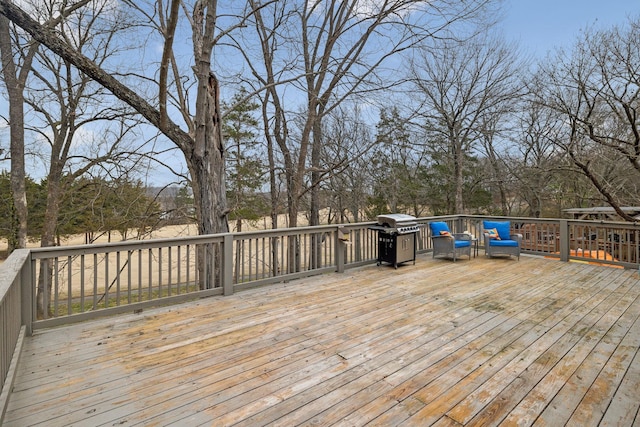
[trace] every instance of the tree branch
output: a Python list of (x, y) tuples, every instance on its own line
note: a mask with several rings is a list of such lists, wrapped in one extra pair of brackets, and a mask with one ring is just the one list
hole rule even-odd
[(36, 40), (69, 62), (107, 89), (115, 96), (132, 107), (140, 114), (185, 152), (190, 152), (192, 139), (190, 135), (179, 128), (179, 126), (168, 119), (166, 125), (162, 125), (160, 112), (151, 105), (147, 101), (99, 67), (92, 61), (59, 38), (51, 29), (40, 24), (29, 16), (25, 11), (15, 5), (9, 0), (0, 0), (0, 13), (30, 34)]

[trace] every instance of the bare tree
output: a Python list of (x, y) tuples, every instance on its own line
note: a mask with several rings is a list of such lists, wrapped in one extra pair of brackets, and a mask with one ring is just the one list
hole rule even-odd
[[(635, 220), (620, 208), (624, 204), (638, 200), (637, 183), (640, 179), (640, 53), (640, 20), (635, 19), (628, 26), (604, 31), (585, 30), (571, 52), (560, 50), (541, 67), (538, 76), (542, 90), (538, 92), (538, 103), (560, 114), (562, 129), (555, 137), (554, 141), (566, 154), (576, 168), (589, 179), (604, 201), (614, 208), (619, 216), (629, 221)], [(630, 188), (637, 189), (631, 194), (627, 193)]]
[[(140, 147), (134, 149), (127, 146), (128, 136), (137, 122), (129, 119), (133, 112), (125, 106), (109, 102), (110, 94), (102, 87), (59, 57), (50, 55), (43, 49), (38, 49), (33, 57), (31, 72), (32, 78), (28, 79), (24, 101), (31, 109), (32, 117), (25, 129), (35, 136), (38, 150), (46, 169), (46, 206), (40, 235), (42, 247), (55, 246), (57, 241), (61, 201), (76, 179), (99, 167), (113, 172), (118, 169), (122, 170), (135, 163)], [(89, 56), (95, 64), (105, 64), (118, 49), (113, 22), (118, 22), (119, 28), (127, 21), (109, 6), (113, 3), (106, 1), (92, 1), (90, 5), (67, 14), (57, 27), (60, 37), (77, 50)], [(52, 270), (43, 266), (38, 280), (37, 297), (38, 314), (44, 313), (46, 303), (43, 296), (51, 293), (52, 281), (46, 276)], [(54, 1), (41, 8), (39, 13), (56, 13)]]
[[(38, 23), (24, 11), (8, 0), (0, 0), (0, 13), (24, 29), (34, 38), (109, 90), (117, 97), (132, 107), (175, 144), (183, 153), (190, 170), (200, 234), (228, 231), (224, 176), (224, 150), (220, 128), (219, 89), (217, 78), (211, 70), (211, 52), (219, 38), (216, 34), (216, 0), (197, 1), (193, 7), (190, 23), (193, 30), (194, 72), (197, 83), (196, 112), (192, 120), (187, 111), (182, 111), (182, 118), (188, 121), (188, 131), (183, 130), (168, 117), (165, 101), (167, 88), (160, 83), (157, 92), (161, 107), (156, 107), (123, 82), (75, 49), (54, 32)], [(160, 69), (170, 69), (176, 62), (171, 53), (173, 40), (171, 29), (178, 18), (180, 0), (173, 0), (171, 4), (163, 57)], [(164, 5), (160, 3), (159, 8), (164, 10)]]
[[(554, 143), (551, 137), (557, 132), (558, 122), (556, 113), (539, 105), (529, 97), (522, 104), (521, 113), (517, 119), (517, 126), (512, 133), (514, 153), (507, 157), (506, 172), (515, 179), (512, 189), (527, 206), (527, 215), (532, 217), (551, 216), (559, 217), (562, 213), (556, 202), (556, 195), (563, 180), (559, 179), (565, 174), (570, 180), (576, 177), (575, 172), (567, 170), (563, 154)], [(538, 92), (535, 88), (531, 88), (532, 93)]]
[(455, 184), (455, 213), (463, 213), (465, 208), (464, 199), (464, 182), (465, 160), (471, 154), (482, 147), (482, 138), (493, 140), (498, 121), (510, 111), (510, 105), (517, 96), (519, 89), (517, 78), (518, 62), (515, 48), (502, 40), (483, 33), (483, 35), (462, 43), (446, 41), (424, 50), (418, 60), (411, 65), (412, 79), (422, 100), (421, 113), (435, 139), (445, 142), (443, 150), (448, 156), (453, 172), (451, 179)]
[[(260, 1), (250, 0), (256, 12), (255, 29), (260, 40), (261, 62), (254, 60), (247, 51), (247, 60), (260, 87), (267, 88), (264, 100), (270, 104), (265, 115), (265, 129), (282, 154), (286, 176), (289, 222), (295, 227), (303, 196), (310, 193), (311, 225), (319, 222), (318, 183), (329, 175), (321, 163), (323, 118), (347, 99), (364, 99), (373, 91), (391, 87), (398, 83), (398, 74), (384, 67), (397, 67), (392, 61), (399, 60), (399, 55), (427, 39), (435, 37), (452, 37), (451, 28), (454, 23), (478, 18), (492, 1), (474, 1), (468, 2), (400, 0), (383, 2), (341, 1), (336, 0), (311, 2), (290, 0), (275, 2), (259, 10)], [(299, 130), (295, 135), (292, 130), (295, 126)], [(287, 82), (287, 91), (281, 88)], [(296, 107), (304, 104), (301, 111)]]
[(25, 179), (24, 138), (24, 113), (23, 90), (25, 77), (21, 75), (29, 72), (30, 66), (26, 63), (19, 74), (17, 65), (14, 61), (13, 48), (10, 32), (9, 22), (5, 17), (0, 17), (0, 51), (2, 55), (2, 62), (3, 76), (9, 100), (10, 149), (11, 165), (11, 189), (13, 196), (13, 202), (18, 222), (18, 228), (17, 233), (11, 233), (16, 237), (8, 239), (10, 253), (13, 249), (26, 247), (27, 229), (27, 205)]
[[(363, 156), (361, 147), (371, 147), (374, 143), (374, 139), (371, 133), (371, 129), (362, 116), (357, 106), (350, 108), (342, 106), (331, 113), (325, 123), (323, 134), (325, 140), (322, 147), (324, 164), (331, 165), (331, 172), (326, 184), (329, 191), (329, 204), (338, 223), (359, 222), (364, 219), (362, 215), (367, 205), (370, 187), (370, 164), (371, 158), (367, 151)], [(360, 243), (356, 239), (356, 244)]]
[[(259, 40), (260, 52), (254, 53), (238, 43), (238, 48), (246, 57), (255, 79), (254, 88), (265, 88), (263, 114), (268, 144), (272, 154), (277, 149), (282, 155), (287, 195), (287, 207), (290, 226), (296, 226), (306, 196), (309, 200), (310, 224), (317, 225), (320, 221), (320, 183), (330, 175), (327, 165), (322, 165), (323, 119), (346, 100), (365, 99), (374, 91), (391, 87), (398, 82), (397, 75), (384, 67), (392, 67), (400, 55), (426, 39), (438, 36), (449, 37), (452, 23), (477, 18), (492, 0), (475, 0), (471, 2), (407, 0), (373, 2), (329, 0), (325, 1), (288, 0), (264, 3), (256, 0), (250, 0), (251, 7), (255, 11), (254, 28)], [(288, 253), (296, 258), (296, 243), (292, 242)], [(312, 254), (320, 254), (314, 237)]]
[[(18, 228), (15, 239), (9, 239), (9, 253), (13, 249), (26, 247), (27, 231), (27, 203), (25, 181), (26, 172), (25, 168), (24, 105), (24, 92), (26, 81), (31, 70), (31, 66), (34, 56), (40, 47), (38, 42), (28, 39), (23, 39), (23, 35), (11, 30), (10, 21), (4, 16), (0, 16), (0, 52), (2, 64), (2, 76), (7, 92), (9, 103), (10, 148), (11, 168), (11, 185), (13, 200), (18, 222)], [(53, 28), (73, 12), (93, 0), (82, 0), (71, 6), (64, 8), (43, 25), (48, 28)]]

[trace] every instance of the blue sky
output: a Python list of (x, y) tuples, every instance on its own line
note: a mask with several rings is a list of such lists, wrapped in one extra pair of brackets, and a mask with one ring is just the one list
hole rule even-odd
[[(508, 40), (518, 41), (524, 54), (529, 54), (538, 59), (543, 59), (547, 52), (557, 47), (571, 47), (582, 30), (591, 25), (599, 29), (611, 27), (618, 24), (623, 25), (628, 21), (628, 17), (640, 17), (640, 0), (504, 0), (503, 21), (498, 24), (503, 30), (505, 35)], [(0, 146), (8, 146), (8, 132), (4, 125), (4, 121), (0, 119)], [(6, 117), (7, 106), (5, 99), (0, 99), (0, 113)], [(8, 162), (0, 162), (0, 170), (9, 168)], [(42, 169), (40, 165), (28, 172), (33, 176), (35, 171)]]
[(618, 24), (626, 24), (628, 16), (635, 17), (640, 16), (640, 0), (505, 0), (504, 5), (504, 21), (499, 24), (503, 29), (508, 40), (518, 40), (523, 50), (537, 58), (541, 58), (556, 47), (571, 47), (581, 30), (589, 26), (601, 29), (611, 27)]

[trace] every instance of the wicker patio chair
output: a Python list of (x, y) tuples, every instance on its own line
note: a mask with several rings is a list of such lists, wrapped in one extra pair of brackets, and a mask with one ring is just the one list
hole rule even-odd
[(510, 230), (511, 226), (509, 221), (494, 221), (484, 220), (483, 225), (484, 243), (486, 256), (491, 257), (502, 255), (516, 256), (519, 261), (522, 238), (522, 234), (511, 234)]
[(466, 255), (471, 259), (471, 235), (463, 233), (451, 233), (446, 222), (431, 222), (429, 225), (431, 231), (431, 235), (433, 250), (433, 258), (439, 257), (452, 258), (454, 262), (462, 255)]

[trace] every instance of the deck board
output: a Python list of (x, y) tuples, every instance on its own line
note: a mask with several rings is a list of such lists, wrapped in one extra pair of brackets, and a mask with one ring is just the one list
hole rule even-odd
[(229, 297), (213, 297), (170, 307), (41, 331), (27, 339), (5, 420), (6, 426), (193, 425), (284, 426), (301, 425), (562, 425), (637, 425), (640, 421), (637, 391), (640, 386), (640, 277), (633, 271), (524, 256), (519, 260), (478, 258), (454, 262), (421, 255), (415, 265), (367, 267), (240, 292)]

